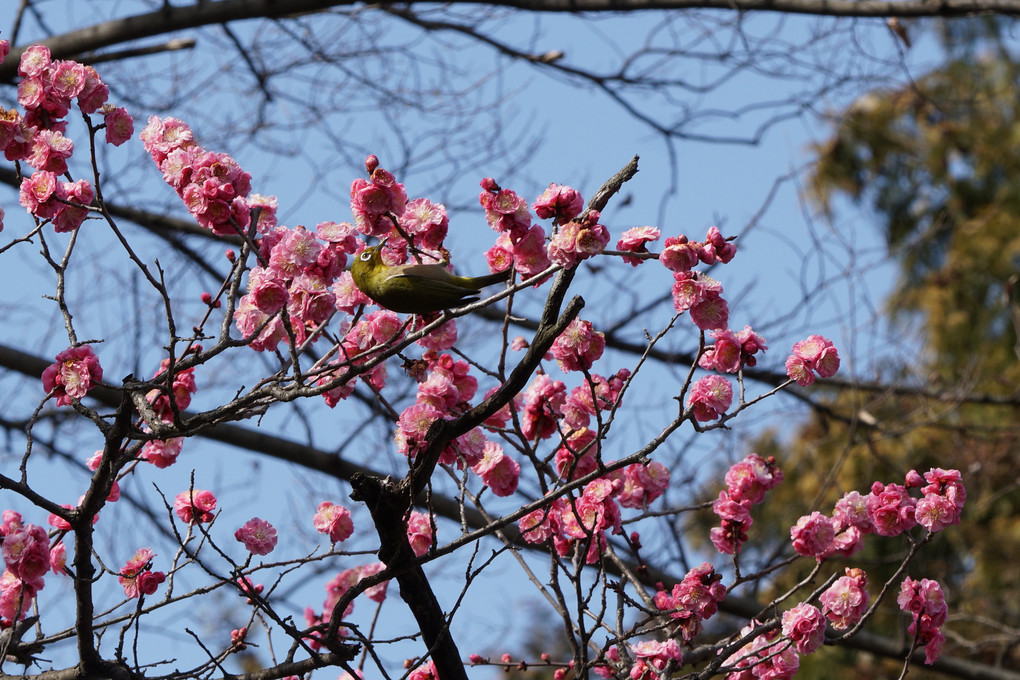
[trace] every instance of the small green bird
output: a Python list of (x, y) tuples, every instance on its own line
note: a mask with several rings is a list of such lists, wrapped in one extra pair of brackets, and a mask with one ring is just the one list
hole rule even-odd
[(484, 276), (468, 277), (453, 275), (442, 264), (408, 264), (389, 266), (382, 263), (381, 252), (385, 239), (381, 244), (363, 250), (351, 265), (351, 274), (357, 287), (380, 306), (396, 312), (422, 315), (443, 310), (477, 300), (482, 288), (508, 280), (511, 274), (511, 269)]

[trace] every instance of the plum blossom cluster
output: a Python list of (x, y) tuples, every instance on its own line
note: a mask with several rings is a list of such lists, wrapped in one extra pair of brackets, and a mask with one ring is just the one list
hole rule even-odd
[(32, 524), (24, 524), (20, 513), (5, 509), (0, 527), (1, 550), (5, 569), (0, 578), (0, 620), (6, 625), (13, 621), (23, 619), (38, 591), (44, 588), (44, 575), (58, 564), (52, 559), (59, 559), (60, 555), (51, 553), (48, 535), (43, 527)]
[(313, 519), (313, 524), (318, 532), (329, 536), (331, 542), (336, 543), (348, 539), (353, 533), (353, 524), (350, 511), (346, 508), (328, 501), (323, 501), (318, 507)]
[(868, 582), (867, 575), (862, 569), (847, 567), (845, 571), (845, 575), (839, 578), (820, 595), (819, 600), (822, 606), (821, 610), (835, 630), (845, 630), (858, 623), (863, 617), (866, 612), (870, 597), (866, 589)]
[(940, 656), (945, 637), (941, 629), (948, 617), (948, 608), (940, 584), (936, 581), (928, 579), (915, 580), (907, 576), (902, 583), (896, 602), (902, 610), (912, 615), (912, 622), (908, 628), (908, 632), (915, 637), (916, 644), (924, 647), (926, 655), (926, 664), (930, 665)]
[[(385, 566), (381, 561), (347, 569), (339, 573), (326, 583), (325, 588), (327, 595), (323, 603), (321, 615), (308, 606), (303, 613), (308, 626), (321, 626), (330, 622), (335, 608), (341, 597), (363, 580), (384, 570)], [(363, 593), (369, 600), (381, 604), (386, 598), (389, 580), (365, 588)], [(310, 646), (316, 650), (320, 648), (322, 637), (316, 633), (308, 638)], [(354, 610), (354, 600), (351, 601), (340, 615), (344, 618), (349, 617)], [(347, 630), (341, 627), (339, 632), (342, 637), (347, 634)]]
[(519, 520), (519, 527), (526, 542), (538, 544), (551, 540), (558, 555), (567, 556), (577, 548), (583, 550), (586, 564), (595, 564), (606, 548), (606, 531), (616, 534), (622, 533), (622, 518), (616, 498), (624, 485), (619, 479), (600, 478), (588, 483), (579, 497), (569, 496), (556, 498), (547, 507), (533, 511)]
[[(25, 110), (24, 117), (15, 111), (0, 108), (0, 147), (8, 161), (26, 161), (36, 172), (22, 181), (19, 201), (32, 214), (41, 219), (51, 219), (56, 231), (64, 232), (76, 230), (88, 215), (88, 208), (95, 196), (93, 188), (86, 180), (63, 182), (57, 178), (68, 171), (67, 161), (74, 152), (74, 143), (65, 135), (67, 127), (66, 117), (75, 101), (83, 114), (87, 115), (102, 111), (107, 143), (120, 145), (133, 135), (133, 122), (126, 110), (105, 104), (110, 92), (93, 67), (72, 61), (53, 61), (49, 49), (41, 45), (32, 45), (23, 52), (19, 65), (18, 101)], [(8, 42), (0, 40), (2, 57), (6, 58)]]
[(366, 158), (366, 169), (369, 174), (369, 179), (357, 178), (352, 182), (350, 193), (351, 199), (350, 204), (357, 230), (368, 236), (386, 236), (394, 227), (393, 219), (403, 213), (407, 205), (408, 197), (404, 189), (404, 185), (396, 181), (392, 173), (380, 167), (377, 156), (371, 155)]
[(795, 343), (791, 354), (785, 362), (788, 376), (802, 386), (808, 386), (814, 383), (816, 377), (827, 378), (832, 377), (838, 370), (840, 363), (838, 352), (831, 341), (819, 335), (811, 335), (806, 339)]
[(708, 333), (715, 341), (713, 345), (708, 346), (699, 359), (699, 366), (707, 370), (712, 370), (729, 373), (735, 373), (745, 366), (752, 367), (757, 364), (756, 353), (768, 349), (764, 339), (749, 326), (745, 326), (743, 330), (735, 333), (731, 329), (716, 330)]
[(206, 523), (212, 521), (218, 500), (211, 491), (198, 489), (191, 489), (176, 495), (174, 503), (174, 510), (181, 521), (190, 524)]
[(713, 512), (720, 517), (721, 525), (710, 530), (710, 539), (716, 549), (725, 554), (738, 554), (741, 544), (748, 539), (747, 531), (753, 522), (749, 509), (754, 505), (763, 502), (766, 492), (776, 487), (783, 479), (783, 473), (772, 456), (764, 458), (753, 452), (739, 462), (730, 467), (725, 476), (726, 487), (713, 504)]
[[(152, 379), (161, 384), (148, 392), (146, 398), (158, 418), (165, 423), (174, 422), (175, 413), (188, 408), (191, 403), (192, 397), (197, 391), (197, 385), (194, 375), (194, 367), (174, 370), (172, 376), (168, 373), (172, 367), (169, 358), (162, 360)], [(175, 463), (183, 447), (184, 438), (174, 438), (167, 440), (148, 440), (142, 447), (139, 457), (162, 469)], [(195, 350), (201, 350), (196, 345)]]
[(165, 573), (152, 570), (155, 553), (149, 548), (140, 548), (119, 571), (118, 580), (122, 586), (127, 597), (132, 598), (138, 598), (144, 595), (150, 595), (155, 593), (159, 585), (165, 581), (166, 577)]
[(690, 570), (681, 582), (674, 585), (671, 592), (659, 589), (654, 598), (654, 602), (660, 610), (668, 612), (670, 617), (674, 619), (685, 642), (691, 642), (701, 631), (703, 622), (718, 612), (718, 605), (725, 597), (727, 589), (721, 582), (722, 576), (716, 573), (713, 566), (707, 562)]
[[(658, 261), (673, 273), (674, 281), (672, 292), (674, 307), (678, 313), (689, 312), (691, 320), (702, 330), (725, 329), (728, 322), (728, 304), (722, 296), (722, 286), (718, 281), (692, 270), (699, 262), (710, 265), (730, 262), (736, 254), (736, 247), (723, 236), (716, 226), (709, 228), (704, 242), (691, 242), (686, 235), (666, 238)], [(619, 243), (621, 250), (638, 253), (643, 252), (645, 243), (659, 233), (630, 230)], [(636, 260), (641, 262), (640, 258), (630, 258), (631, 265)]]
[(280, 225), (263, 231), (259, 244), (260, 264), (253, 267), (249, 273), (247, 293), (239, 300), (234, 316), (235, 324), (244, 336), (252, 339), (249, 346), (256, 351), (272, 351), (292, 333), (294, 343), (299, 346), (316, 337), (316, 331), (331, 318), (337, 309), (337, 297), (333, 287), (343, 271), (348, 255), (354, 253), (358, 243), (351, 225), (327, 222), (317, 225), (315, 234), (300, 225), (292, 229)]
[(598, 211), (590, 210), (582, 216), (583, 200), (579, 192), (571, 187), (551, 184), (532, 205), (539, 219), (553, 219), (556, 228), (547, 246), (545, 229), (532, 223), (527, 201), (513, 190), (500, 188), (492, 177), (481, 180), (482, 191), (479, 196), (488, 224), (500, 234), (494, 246), (487, 252), (486, 257), (493, 271), (500, 271), (512, 265), (525, 276), (537, 274), (553, 263), (568, 269), (603, 251), (610, 240), (609, 230), (599, 223), (600, 215)]
[(552, 355), (558, 362), (561, 369), (566, 372), (577, 371), (586, 371), (590, 369), (595, 361), (600, 358), (605, 348), (605, 339), (604, 334), (595, 330), (590, 322), (579, 319), (574, 319), (554, 342), (551, 348)]
[[(847, 492), (835, 505), (832, 515), (827, 516), (817, 511), (800, 518), (791, 529), (791, 538), (794, 549), (798, 554), (823, 559), (835, 554), (849, 556), (860, 549), (864, 536), (873, 533), (883, 536), (893, 537), (910, 530), (919, 524), (929, 531), (936, 532), (950, 525), (958, 523), (966, 500), (966, 494), (959, 471), (934, 468), (922, 475), (914, 469), (907, 473), (904, 485), (874, 481), (870, 493), (863, 495), (856, 491)], [(920, 499), (910, 494), (910, 489), (919, 489)]]
[(56, 397), (57, 406), (71, 405), (71, 399), (82, 399), (91, 388), (102, 380), (103, 372), (98, 359), (88, 344), (69, 348), (56, 355), (56, 362), (45, 369), (42, 375), (42, 385), (46, 393)]
[(267, 555), (275, 549), (278, 539), (278, 533), (275, 527), (269, 522), (255, 516), (235, 531), (235, 539), (243, 544), (245, 548), (253, 555)]
[(728, 410), (732, 403), (733, 395), (733, 389), (731, 383), (720, 375), (710, 375), (699, 379), (692, 384), (686, 402), (687, 406), (696, 420), (703, 422), (718, 419)]
[[(723, 669), (732, 669), (726, 676), (727, 680), (787, 680), (795, 675), (799, 668), (800, 658), (791, 642), (782, 637), (779, 630), (773, 629), (756, 636), (724, 661)], [(741, 638), (751, 635), (760, 624), (752, 619), (740, 632)]]
[(669, 677), (665, 673), (671, 664), (674, 668), (679, 666), (682, 660), (682, 654), (679, 644), (671, 638), (664, 641), (642, 641), (635, 645), (630, 645), (630, 649), (635, 661), (629, 673), (630, 680), (655, 680), (661, 677)]
[(220, 236), (238, 234), (248, 227), (251, 207), (246, 199), (251, 189), (251, 176), (241, 168), (229, 154), (208, 151), (195, 142), (193, 132), (187, 124), (175, 118), (152, 116), (140, 135), (144, 147), (160, 170), (166, 183), (175, 190), (191, 214), (201, 226)]

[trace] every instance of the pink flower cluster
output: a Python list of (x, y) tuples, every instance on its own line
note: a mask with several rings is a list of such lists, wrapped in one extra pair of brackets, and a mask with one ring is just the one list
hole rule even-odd
[(434, 542), (434, 531), (430, 517), (418, 511), (412, 511), (408, 517), (407, 526), (407, 537), (412, 550), (416, 556), (421, 556), (428, 552)]
[(856, 568), (846, 568), (845, 575), (839, 578), (821, 594), (819, 600), (822, 605), (822, 612), (836, 630), (846, 630), (860, 621), (866, 612), (869, 599), (869, 595), (866, 588), (868, 582), (866, 573), (862, 569)]
[[(795, 675), (799, 667), (800, 659), (792, 644), (788, 640), (780, 638), (779, 630), (773, 630), (754, 638), (726, 660), (724, 665), (735, 668), (726, 675), (727, 680), (787, 680)], [(759, 623), (752, 619), (740, 632), (741, 637), (749, 635)]]
[(546, 219), (553, 218), (555, 224), (562, 225), (570, 221), (579, 215), (583, 208), (583, 198), (579, 192), (568, 186), (563, 186), (551, 183), (547, 189), (540, 195), (532, 205), (532, 208), (540, 219)]
[[(661, 235), (661, 231), (656, 227), (644, 226), (642, 227), (636, 227), (626, 230), (622, 235), (617, 244), (617, 250), (627, 252), (638, 254), (648, 253), (646, 245), (648, 242), (657, 241)], [(641, 264), (644, 258), (623, 256), (623, 261), (635, 267)]]
[(719, 375), (709, 375), (698, 380), (692, 384), (686, 402), (696, 420), (704, 422), (717, 419), (722, 416), (732, 403), (733, 393), (732, 386), (729, 381)]
[(586, 563), (593, 564), (599, 559), (606, 545), (604, 532), (608, 530), (615, 534), (622, 533), (622, 518), (615, 498), (623, 487), (619, 479), (600, 478), (587, 483), (580, 497), (559, 497), (552, 501), (548, 508), (536, 510), (522, 517), (518, 522), (524, 541), (539, 544), (551, 539), (558, 555), (565, 556), (571, 553), (576, 545), (586, 550)]
[(0, 579), (0, 618), (8, 622), (23, 619), (37, 592), (45, 586), (43, 578), (53, 565), (48, 537), (45, 528), (32, 524), (24, 525), (20, 513), (5, 509), (2, 516), (3, 521), (0, 527), (1, 549), (5, 570)]
[(633, 680), (654, 680), (661, 677), (668, 677), (663, 675), (670, 663), (675, 668), (679, 666), (682, 660), (682, 654), (679, 645), (673, 638), (662, 641), (643, 641), (629, 647), (635, 659), (635, 665), (630, 669), (629, 677)]
[(379, 161), (373, 154), (366, 158), (366, 167), (370, 179), (358, 178), (352, 182), (350, 193), (351, 199), (350, 203), (357, 230), (363, 234), (370, 236), (385, 236), (393, 230), (393, 218), (398, 217), (404, 213), (408, 198), (403, 184), (399, 183), (392, 174), (379, 166)]
[(764, 339), (752, 330), (750, 326), (745, 326), (743, 330), (736, 333), (728, 329), (712, 331), (709, 335), (715, 340), (714, 344), (707, 347), (699, 359), (699, 366), (707, 370), (713, 370), (730, 373), (735, 373), (745, 366), (752, 367), (756, 365), (757, 360), (754, 355), (758, 352), (766, 350), (767, 346)]
[(683, 638), (686, 642), (690, 642), (701, 632), (702, 622), (713, 616), (718, 611), (718, 603), (724, 599), (727, 591), (721, 582), (722, 576), (716, 573), (713, 566), (707, 562), (690, 570), (681, 582), (673, 586), (672, 591), (668, 593), (664, 590), (657, 591), (654, 599), (656, 606), (661, 610), (670, 612), (669, 616), (677, 621)]
[(354, 529), (350, 511), (344, 507), (325, 500), (318, 507), (313, 519), (313, 524), (318, 532), (329, 536), (332, 543), (344, 541), (352, 535)]
[(433, 660), (429, 659), (427, 662), (416, 667), (408, 676), (408, 680), (439, 680), (439, 675)]
[(611, 409), (618, 403), (621, 391), (630, 375), (629, 369), (622, 369), (608, 378), (594, 373), (589, 374), (590, 379), (572, 389), (565, 398), (560, 410), (562, 426), (567, 429), (580, 429), (588, 426), (591, 418), (598, 411)]
[(566, 385), (561, 381), (554, 381), (547, 375), (541, 373), (536, 375), (524, 394), (524, 400), (520, 415), (523, 435), (530, 440), (549, 438), (558, 431), (557, 422), (563, 414), (563, 410), (566, 400)]
[(941, 587), (937, 581), (927, 579), (915, 580), (908, 577), (903, 581), (897, 598), (897, 602), (902, 611), (912, 614), (913, 620), (907, 631), (916, 638), (917, 644), (925, 648), (926, 657), (925, 662), (930, 665), (939, 658), (945, 638), (940, 628), (947, 621), (948, 609)]
[[(364, 363), (367, 359), (363, 354), (380, 344), (398, 340), (403, 331), (403, 325), (397, 314), (388, 310), (378, 310), (365, 316), (347, 331), (340, 346), (338, 356), (330, 365), (336, 367), (325, 370), (317, 382), (320, 385), (326, 385), (344, 377), (352, 367)], [(354, 377), (349, 377), (346, 383), (340, 384), (322, 393), (326, 404), (332, 408), (340, 401), (347, 398), (354, 391), (355, 383)], [(381, 362), (359, 377), (377, 390), (382, 390), (386, 383), (386, 364)]]
[(736, 246), (727, 240), (721, 233), (717, 227), (713, 226), (708, 229), (705, 242), (690, 242), (685, 234), (678, 237), (667, 237), (662, 251), (659, 258), (661, 264), (670, 270), (677, 273), (689, 271), (700, 262), (710, 265), (730, 262), (736, 254)]
[[(537, 274), (551, 266), (546, 247), (546, 232), (540, 225), (533, 225), (526, 200), (512, 190), (500, 188), (492, 178), (484, 178), (481, 182), (482, 191), (478, 198), (484, 210), (487, 223), (500, 234), (494, 246), (486, 252), (486, 259), (492, 271), (502, 271), (512, 266), (526, 277)], [(569, 189), (561, 186), (560, 190)]]
[(725, 329), (728, 323), (728, 304), (722, 297), (723, 287), (718, 281), (698, 272), (687, 271), (674, 273), (674, 283), (671, 289), (674, 307), (678, 313), (689, 311), (691, 319), (700, 330)]
[(52, 61), (49, 49), (41, 45), (32, 45), (23, 52), (19, 66), (19, 75), (23, 76), (18, 88), (18, 101), (26, 110), (24, 118), (14, 111), (0, 110), (0, 147), (8, 160), (24, 160), (37, 171), (24, 179), (21, 186), (20, 203), (39, 219), (52, 219), (56, 231), (65, 232), (77, 229), (88, 214), (88, 206), (94, 198), (94, 192), (88, 181), (62, 182), (57, 177), (67, 172), (67, 160), (73, 153), (74, 143), (65, 136), (67, 121), (62, 119), (68, 115), (73, 100), (77, 100), (80, 110), (85, 114), (94, 113), (102, 107), (107, 122), (106, 141), (118, 146), (131, 136), (133, 129), (131, 118), (124, 109), (104, 105), (110, 92), (93, 67), (70, 61)]
[(256, 351), (271, 351), (288, 338), (287, 327), (281, 313), (285, 310), (295, 343), (301, 345), (337, 311), (337, 298), (334, 288), (345, 266), (347, 255), (354, 252), (359, 244), (349, 224), (324, 223), (318, 225), (316, 234), (299, 225), (292, 229), (280, 226), (267, 229), (259, 241), (260, 258), (269, 266), (256, 265), (249, 272), (247, 293), (240, 300), (234, 315), (235, 324), (244, 336), (253, 338), (250, 345)]
[(56, 173), (45, 170), (38, 170), (29, 177), (23, 179), (20, 187), (19, 202), (32, 214), (41, 219), (51, 219), (55, 232), (61, 233), (73, 231), (83, 223), (89, 212), (88, 208), (95, 196), (93, 188), (87, 180), (68, 182), (59, 180)]
[(551, 348), (552, 355), (558, 362), (561, 369), (566, 372), (575, 371), (589, 370), (595, 361), (600, 358), (605, 348), (605, 339), (604, 334), (595, 330), (590, 322), (575, 318), (554, 342)]
[[(912, 469), (906, 476), (905, 485), (874, 482), (870, 493), (862, 496), (858, 491), (849, 491), (836, 503), (831, 518), (817, 511), (801, 518), (791, 529), (791, 540), (797, 554), (814, 557), (820, 560), (835, 554), (850, 556), (860, 548), (865, 535), (872, 533), (889, 537), (899, 535), (920, 524), (930, 531), (937, 532), (948, 526), (959, 522), (966, 496), (959, 471), (934, 468), (922, 475)], [(920, 489), (921, 498), (916, 498), (910, 494), (910, 489)]]
[(661, 495), (669, 485), (670, 479), (670, 472), (663, 464), (651, 460), (648, 464), (634, 463), (623, 469), (623, 486), (617, 498), (622, 507), (638, 509), (644, 509)]
[(610, 239), (609, 231), (605, 226), (598, 223), (600, 212), (590, 209), (581, 218), (572, 220), (560, 226), (553, 235), (548, 247), (548, 257), (554, 263), (564, 268), (573, 268), (581, 261), (599, 254), (604, 250)]
[(496, 496), (504, 497), (509, 496), (516, 492), (519, 483), (520, 469), (519, 464), (511, 457), (505, 453), (500, 445), (490, 440), (485, 440), (482, 450), (482, 458), (472, 465), (472, 469), (481, 479), (484, 484), (491, 489)]
[[(385, 569), (385, 565), (380, 562), (370, 564), (344, 570), (331, 579), (325, 586), (328, 595), (323, 603), (323, 615), (318, 619), (324, 622), (329, 622), (336, 604), (343, 595), (362, 580), (376, 574)], [(389, 581), (383, 582), (365, 589), (364, 594), (371, 600), (381, 604), (385, 599)], [(353, 600), (346, 608), (342, 616), (347, 617), (355, 610)]]
[(194, 376), (194, 367), (179, 370), (173, 375), (169, 392), (165, 385), (170, 364), (169, 358), (162, 360), (159, 367), (152, 377), (153, 380), (162, 383), (162, 385), (149, 391), (146, 395), (146, 399), (163, 422), (172, 422), (174, 417), (174, 408), (171, 404), (171, 392), (172, 394), (172, 402), (179, 411), (187, 409), (191, 403), (192, 395), (197, 392), (197, 386)]
[(217, 502), (215, 495), (211, 491), (196, 489), (180, 492), (175, 498), (174, 507), (175, 512), (182, 522), (189, 524), (204, 523), (212, 521)]
[(256, 516), (235, 531), (235, 539), (243, 544), (248, 551), (255, 555), (268, 555), (275, 547), (278, 540), (278, 532), (272, 524)]
[(832, 377), (838, 370), (840, 363), (838, 352), (831, 341), (819, 335), (811, 335), (806, 339), (795, 343), (791, 354), (785, 362), (788, 376), (802, 386), (809, 386), (816, 380), (815, 376), (826, 378)]
[(752, 523), (750, 508), (764, 499), (765, 493), (783, 481), (783, 473), (778, 467), (774, 458), (770, 456), (765, 458), (753, 453), (731, 467), (724, 476), (727, 487), (713, 504), (713, 510), (721, 519), (721, 526), (710, 530), (710, 539), (716, 549), (725, 554), (736, 554), (748, 536), (746, 532)]
[(182, 121), (172, 118), (161, 119), (152, 115), (140, 135), (145, 148), (159, 168), (165, 180), (180, 196), (188, 210), (201, 226), (218, 235), (233, 235), (243, 232), (249, 224), (250, 207), (246, 199), (251, 189), (251, 176), (242, 170), (235, 160), (227, 154), (208, 151), (195, 142), (191, 129)]
[(56, 397), (57, 406), (71, 405), (71, 399), (82, 399), (93, 385), (102, 381), (103, 372), (98, 359), (89, 345), (82, 345), (77, 347), (71, 347), (56, 355), (56, 362), (45, 369), (41, 377), (43, 389)]
[(118, 580), (122, 586), (127, 597), (132, 598), (138, 598), (144, 595), (150, 595), (155, 593), (159, 585), (165, 581), (166, 575), (162, 572), (152, 571), (152, 561), (155, 555), (150, 548), (140, 548), (127, 562), (120, 570)]
[(805, 603), (801, 603), (782, 614), (782, 633), (793, 642), (798, 653), (804, 655), (812, 653), (820, 647), (824, 641), (825, 625), (826, 619), (822, 612), (815, 606)]

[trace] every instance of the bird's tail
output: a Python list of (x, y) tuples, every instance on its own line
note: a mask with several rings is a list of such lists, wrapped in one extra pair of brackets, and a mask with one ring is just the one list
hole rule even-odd
[(479, 289), (502, 282), (506, 281), (510, 278), (512, 271), (511, 267), (506, 270), (483, 276), (475, 277), (471, 278), (471, 283), (472, 287)]

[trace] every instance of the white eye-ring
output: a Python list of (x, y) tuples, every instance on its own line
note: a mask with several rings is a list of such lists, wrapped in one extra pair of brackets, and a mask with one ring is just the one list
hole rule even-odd
[(372, 253), (368, 250), (362, 252), (359, 256), (359, 260), (366, 262), (370, 260), (372, 256)]

